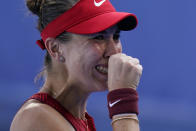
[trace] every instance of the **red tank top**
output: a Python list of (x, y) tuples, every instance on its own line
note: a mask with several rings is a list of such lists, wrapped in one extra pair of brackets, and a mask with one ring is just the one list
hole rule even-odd
[(96, 131), (93, 118), (87, 113), (86, 112), (85, 116), (87, 120), (88, 121), (86, 121), (79, 119), (76, 118), (70, 113), (56, 100), (50, 96), (46, 93), (38, 93), (36, 94), (35, 94), (28, 99), (28, 100), (33, 99), (35, 99), (41, 102), (42, 103), (46, 104), (50, 106), (60, 113), (66, 120), (68, 120), (73, 127), (76, 131)]

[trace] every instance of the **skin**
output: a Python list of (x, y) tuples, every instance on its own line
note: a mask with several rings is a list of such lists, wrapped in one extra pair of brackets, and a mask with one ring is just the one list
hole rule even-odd
[[(68, 42), (63, 44), (53, 38), (48, 38), (45, 43), (47, 49), (51, 56), (52, 60), (52, 69), (48, 71), (46, 80), (40, 92), (44, 92), (50, 95), (58, 101), (71, 113), (77, 118), (81, 119), (85, 119), (86, 106), (87, 100), (89, 95), (93, 92), (108, 90), (110, 91), (115, 89), (122, 88), (132, 88), (136, 89), (140, 77), (142, 73), (142, 67), (139, 63), (138, 59), (122, 54), (122, 47), (121, 43), (119, 39), (119, 31), (116, 25), (100, 33), (89, 35), (80, 35), (72, 34), (72, 39)], [(67, 120), (66, 120), (56, 111), (52, 108), (35, 100), (30, 100), (24, 104), (15, 117), (12, 123), (10, 130), (13, 131), (45, 131), (54, 130), (63, 131), (65, 130), (70, 131), (74, 130)], [(113, 125), (113, 130), (122, 131), (139, 131), (139, 124), (133, 120), (129, 119), (130, 120), (122, 120), (116, 121)], [(108, 74), (103, 74), (96, 70), (96, 65), (101, 65), (108, 68)], [(64, 61), (60, 61), (60, 57), (64, 57)], [(116, 70), (120, 68), (123, 70)]]

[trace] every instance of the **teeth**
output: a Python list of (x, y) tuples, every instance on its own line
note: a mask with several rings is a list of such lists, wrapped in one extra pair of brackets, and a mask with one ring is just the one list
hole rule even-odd
[(108, 68), (101, 66), (96, 66), (96, 69), (101, 72), (106, 74), (107, 72), (108, 74)]

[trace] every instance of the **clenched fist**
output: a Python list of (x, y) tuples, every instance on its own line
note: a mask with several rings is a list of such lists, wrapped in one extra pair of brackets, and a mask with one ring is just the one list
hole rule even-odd
[(125, 55), (127, 54), (117, 53), (119, 54), (112, 55), (109, 60), (108, 75), (108, 90), (110, 91), (121, 88), (131, 88), (136, 89), (139, 83), (143, 68), (142, 67), (140, 64), (139, 60), (137, 58), (133, 58), (130, 56)]

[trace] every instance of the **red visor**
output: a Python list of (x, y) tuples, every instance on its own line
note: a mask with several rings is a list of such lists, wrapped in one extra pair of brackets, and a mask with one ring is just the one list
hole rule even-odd
[(81, 0), (69, 10), (64, 13), (51, 22), (45, 27), (41, 33), (42, 40), (38, 40), (37, 43), (42, 49), (45, 49), (45, 45), (44, 43), (46, 39), (50, 37), (55, 38), (59, 35), (64, 31), (77, 34), (91, 34), (100, 32), (109, 28), (117, 24), (120, 30), (129, 30), (134, 29), (137, 25), (137, 19), (135, 15), (130, 13), (121, 12), (117, 12), (109, 1), (110, 0)]

